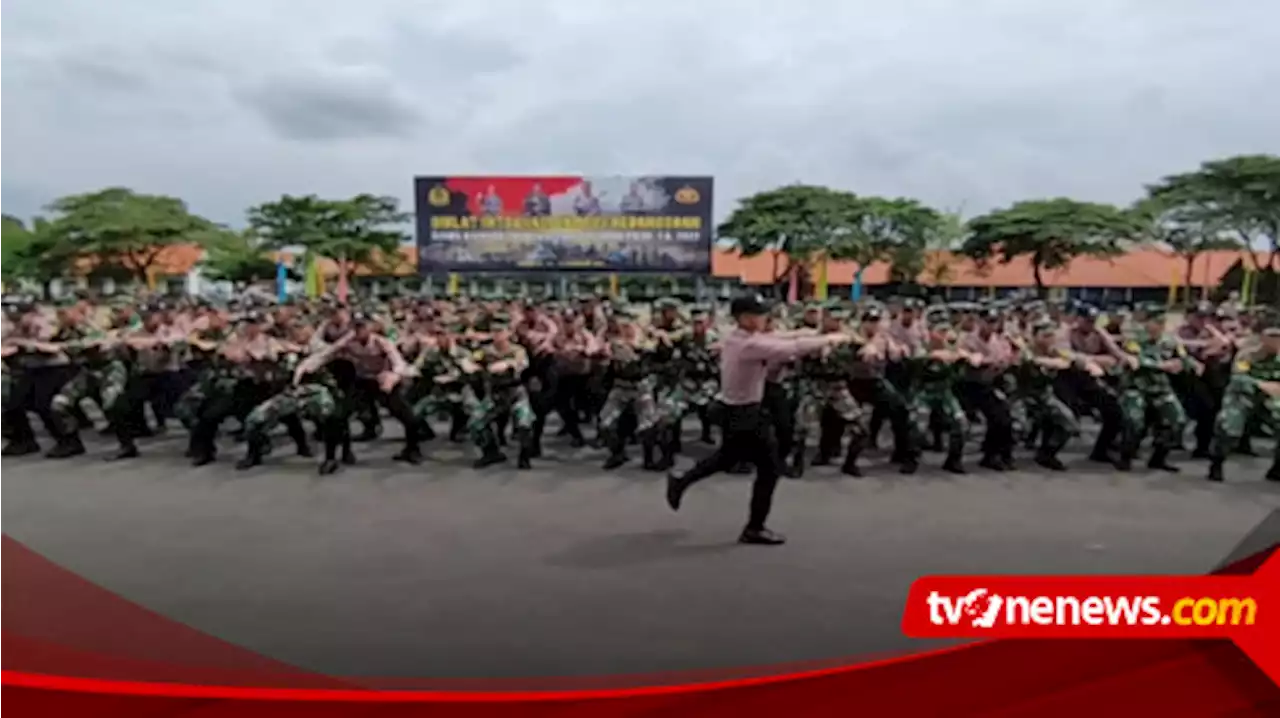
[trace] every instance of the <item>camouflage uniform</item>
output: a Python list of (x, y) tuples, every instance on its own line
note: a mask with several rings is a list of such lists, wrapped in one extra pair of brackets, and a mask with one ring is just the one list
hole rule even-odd
[[(1019, 441), (1023, 438), (1022, 432), (1032, 432), (1040, 436), (1041, 440), (1036, 457), (1037, 463), (1052, 468), (1061, 468), (1057, 455), (1070, 438), (1079, 434), (1079, 424), (1072, 410), (1055, 395), (1054, 388), (1058, 378), (1058, 372), (1035, 362), (1036, 355), (1030, 348), (1024, 348), (1015, 369), (1017, 387), (1010, 408)], [(1047, 358), (1067, 358), (1064, 353), (1058, 352)]]
[[(677, 344), (677, 361), (681, 364), (679, 397), (684, 408), (681, 417), (690, 410), (697, 414), (701, 423), (702, 439), (709, 443), (711, 439), (708, 411), (719, 390), (719, 367), (713, 346), (719, 341), (718, 336), (713, 330), (709, 330), (699, 338), (692, 331), (685, 333)], [(678, 427), (680, 422), (677, 418), (674, 423)]]
[[(1270, 396), (1259, 387), (1259, 382), (1280, 382), (1280, 354), (1270, 352), (1263, 348), (1241, 357), (1235, 362), (1231, 378), (1224, 394), (1222, 407), (1215, 421), (1215, 434), (1211, 454), (1210, 480), (1222, 481), (1222, 464), (1228, 453), (1238, 445), (1253, 421), (1271, 428), (1273, 435), (1280, 436), (1280, 397)], [(1277, 441), (1275, 458), (1266, 478), (1280, 482), (1280, 442)]]
[(245, 437), (251, 454), (256, 452), (259, 458), (271, 450), (270, 432), (281, 423), (292, 418), (311, 420), (321, 426), (336, 414), (338, 408), (336, 390), (331, 381), (316, 381), (290, 386), (254, 407), (247, 416), (244, 423)]
[(438, 416), (452, 416), (455, 410), (462, 407), (466, 384), (460, 362), (471, 353), (456, 344), (446, 350), (436, 347), (425, 348), (415, 361), (422, 383), (421, 396), (413, 405), (412, 410), (415, 417), (424, 422)]
[[(1153, 455), (1148, 463), (1154, 468), (1170, 468), (1165, 461), (1169, 452), (1180, 446), (1187, 418), (1182, 405), (1173, 389), (1168, 375), (1159, 365), (1166, 360), (1177, 359), (1183, 363), (1183, 370), (1188, 369), (1190, 360), (1183, 347), (1177, 341), (1164, 337), (1154, 340), (1144, 337), (1125, 342), (1125, 350), (1137, 356), (1139, 364), (1125, 379), (1119, 402), (1124, 418), (1124, 444), (1121, 461), (1122, 465), (1128, 463), (1136, 453), (1144, 428), (1151, 428), (1153, 435)], [(1150, 427), (1146, 427), (1148, 417), (1152, 420)]]
[[(72, 362), (79, 365), (79, 369), (51, 400), (51, 408), (63, 432), (69, 436), (77, 435), (79, 428), (78, 410), (82, 401), (89, 398), (102, 398), (101, 386), (104, 373), (108, 371), (123, 374), (123, 363), (115, 359), (110, 352), (99, 346), (88, 346), (104, 337), (102, 332), (91, 330), (86, 332), (78, 332), (78, 336), (66, 340), (64, 350)], [(118, 392), (112, 399), (119, 399)], [(103, 409), (108, 409), (104, 400)]]
[(484, 453), (477, 463), (478, 468), (505, 460), (499, 449), (496, 425), (501, 418), (509, 415), (521, 450), (518, 461), (519, 468), (530, 468), (532, 429), (535, 416), (526, 391), (520, 380), (521, 368), (513, 367), (500, 374), (487, 372), (486, 366), (499, 361), (507, 361), (527, 367), (527, 355), (522, 347), (512, 344), (504, 353), (491, 346), (475, 353), (475, 359), (481, 366), (482, 375), (462, 390), (461, 400), (468, 417), (468, 429), (475, 443)]
[(867, 430), (863, 409), (851, 394), (849, 383), (856, 360), (856, 344), (835, 345), (819, 354), (806, 356), (800, 361), (797, 374), (797, 417), (793, 440), (794, 460), (793, 473), (798, 476), (803, 470), (803, 457), (808, 436), (823, 425), (825, 413), (839, 422), (839, 429), (833, 426), (822, 432), (818, 458), (814, 462), (815, 466), (828, 463), (840, 450), (844, 432), (851, 436), (851, 442), (844, 466), (846, 473), (857, 474), (856, 459), (860, 452)]
[(638, 346), (627, 341), (615, 338), (609, 341), (610, 357), (608, 372), (612, 383), (599, 414), (599, 432), (611, 452), (604, 465), (605, 470), (615, 468), (627, 460), (625, 449), (626, 438), (618, 425), (628, 409), (634, 412), (636, 423), (636, 432), (648, 446), (653, 445), (653, 435), (662, 420), (655, 397), (656, 377), (650, 371), (650, 364), (644, 346)]
[(962, 371), (961, 360), (947, 362), (931, 356), (928, 349), (922, 348), (914, 355), (904, 360), (911, 391), (909, 410), (914, 444), (923, 443), (933, 424), (939, 426), (948, 437), (947, 452), (944, 468), (956, 473), (962, 473), (961, 460), (965, 440), (968, 430), (968, 420), (954, 389)]
[[(195, 361), (205, 365), (199, 371), (195, 382), (184, 392), (175, 405), (174, 414), (188, 430), (194, 428), (201, 407), (208, 398), (217, 394), (232, 392), (238, 380), (232, 373), (231, 368), (216, 352), (206, 352), (198, 347), (191, 345)], [(197, 335), (200, 340), (220, 343), (226, 339), (229, 333), (224, 330), (210, 330)]]

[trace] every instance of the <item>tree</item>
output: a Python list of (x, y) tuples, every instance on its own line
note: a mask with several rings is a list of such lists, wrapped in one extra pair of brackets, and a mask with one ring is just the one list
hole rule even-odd
[(740, 201), (740, 205), (718, 229), (718, 235), (731, 241), (744, 257), (749, 257), (768, 251), (775, 251), (772, 278), (775, 287), (782, 277), (779, 258), (786, 256), (789, 267), (807, 268), (819, 256), (830, 249), (834, 239), (848, 220), (848, 213), (841, 211), (852, 195), (817, 186), (792, 185), (758, 193)]
[(275, 277), (276, 272), (276, 262), (268, 254), (262, 241), (250, 231), (239, 231), (223, 230), (211, 234), (205, 242), (207, 252), (202, 263), (205, 270), (210, 277), (235, 283), (252, 282)]
[(55, 201), (49, 208), (57, 214), (53, 222), (53, 231), (61, 236), (79, 255), (97, 263), (121, 266), (139, 280), (146, 281), (161, 255), (168, 247), (195, 242), (214, 226), (209, 221), (190, 213), (184, 202), (169, 196), (140, 194), (125, 188), (114, 187), (90, 193), (67, 196)]
[(69, 274), (77, 254), (50, 222), (41, 217), (34, 218), (29, 227), (16, 217), (5, 215), (2, 219), (3, 234), (0, 241), (3, 278), (7, 281), (31, 281), (40, 285), (45, 299), (51, 299), (53, 281)]
[(993, 260), (1006, 264), (1019, 257), (1027, 257), (1032, 265), (1035, 284), (1040, 295), (1045, 295), (1043, 270), (1065, 268), (1078, 256), (1113, 256), (1121, 251), (1121, 242), (1136, 236), (1141, 228), (1140, 221), (1130, 213), (1110, 205), (1082, 202), (1064, 198), (1018, 202), (1010, 207), (973, 218), (968, 224), (969, 236), (961, 247), (961, 253), (971, 258), (981, 266)]
[[(1229, 233), (1252, 252), (1257, 267), (1272, 271), (1280, 252), (1280, 157), (1272, 155), (1239, 156), (1205, 162), (1196, 171), (1168, 176), (1148, 189), (1149, 196), (1170, 206), (1181, 207), (1183, 212), (1194, 211), (1195, 222), (1211, 224), (1225, 234)], [(1257, 244), (1265, 244), (1270, 250), (1264, 255), (1254, 249)]]
[(1135, 217), (1142, 223), (1144, 239), (1167, 246), (1185, 261), (1184, 283), (1186, 304), (1191, 305), (1195, 260), (1202, 253), (1215, 250), (1239, 248), (1243, 246), (1236, 236), (1227, 232), (1222, 217), (1208, 209), (1199, 199), (1194, 191), (1174, 186), (1160, 185), (1149, 189), (1149, 196), (1134, 206)]
[(300, 197), (285, 195), (279, 200), (258, 205), (248, 211), (249, 224), (263, 240), (265, 246), (274, 249), (300, 247), (309, 255), (325, 257), (338, 261), (340, 277), (345, 279), (351, 265), (377, 267), (398, 264), (400, 244), (408, 237), (402, 228), (411, 215), (400, 211), (396, 198), (362, 194), (347, 200), (325, 200), (312, 195)]

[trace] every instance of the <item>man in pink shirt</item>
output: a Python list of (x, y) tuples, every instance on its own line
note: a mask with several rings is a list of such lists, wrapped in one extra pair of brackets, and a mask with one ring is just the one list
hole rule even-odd
[(741, 461), (751, 462), (756, 468), (748, 522), (739, 539), (741, 543), (767, 545), (782, 544), (786, 539), (765, 527), (778, 477), (778, 470), (773, 439), (763, 419), (761, 406), (765, 391), (765, 383), (771, 368), (802, 355), (851, 340), (850, 335), (840, 334), (787, 338), (766, 334), (768, 307), (760, 297), (742, 297), (732, 301), (730, 309), (737, 325), (721, 342), (721, 393), (724, 406), (723, 440), (718, 450), (683, 474), (672, 473), (668, 477), (666, 497), (671, 509), (678, 510), (684, 493), (693, 483), (719, 472), (728, 470)]
[(1009, 399), (1000, 383), (1005, 371), (1013, 364), (1016, 354), (1012, 343), (1003, 329), (1003, 316), (994, 307), (981, 311), (976, 330), (964, 336), (959, 343), (959, 349), (981, 358), (979, 364), (968, 367), (959, 384), (959, 389), (967, 404), (982, 413), (986, 428), (982, 448), (983, 457), (979, 463), (982, 467), (1002, 471), (1012, 468), (1013, 423)]

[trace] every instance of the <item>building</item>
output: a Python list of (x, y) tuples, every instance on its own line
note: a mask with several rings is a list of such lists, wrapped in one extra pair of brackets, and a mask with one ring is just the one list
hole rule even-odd
[[(1098, 303), (1166, 301), (1172, 284), (1179, 288), (1179, 298), (1185, 297), (1187, 270), (1185, 259), (1161, 248), (1143, 247), (1109, 259), (1079, 258), (1062, 270), (1044, 270), (1042, 278), (1051, 296)], [(927, 261), (927, 268), (917, 280), (926, 290), (952, 300), (967, 300), (1029, 292), (1036, 289), (1033, 268), (1024, 257), (1007, 264), (993, 263), (982, 269), (969, 259), (946, 252), (934, 252)], [(763, 287), (784, 285), (790, 276), (787, 257), (771, 252), (743, 258), (734, 250), (720, 250), (713, 257), (713, 281), (734, 285), (741, 283)], [(1192, 264), (1190, 283), (1192, 296), (1197, 299), (1210, 293), (1238, 262), (1253, 267), (1252, 255), (1242, 251), (1213, 251), (1199, 255)], [(858, 267), (852, 262), (830, 262), (827, 267), (828, 293), (833, 296), (849, 296)], [(875, 295), (897, 289), (890, 281), (888, 264), (871, 264), (862, 274), (863, 291)], [(815, 278), (808, 276), (801, 280), (811, 285)]]

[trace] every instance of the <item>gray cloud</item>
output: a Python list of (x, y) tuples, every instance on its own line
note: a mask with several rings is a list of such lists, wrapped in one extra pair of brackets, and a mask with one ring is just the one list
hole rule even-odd
[[(1090, 0), (853, 1), (649, 0), (644, 3), (602, 3), (595, 0), (490, 0), (475, 3), (411, 0), (309, 0), (303, 13), (292, 0), (228, 0), (192, 8), (159, 0), (13, 0), (4, 6), (5, 210), (27, 215), (57, 194), (118, 183), (181, 195), (220, 221), (240, 221), (244, 206), (287, 192), (338, 195), (370, 190), (408, 198), (414, 173), (711, 173), (717, 177), (718, 212), (724, 215), (743, 194), (801, 179), (873, 194), (916, 196), (935, 205), (977, 212), (1027, 197), (1067, 195), (1112, 202), (1130, 202), (1148, 181), (1216, 156), (1280, 150), (1279, 62), (1274, 53), (1280, 6), (1255, 0)], [(49, 196), (10, 192), (11, 187), (38, 188)]]
[(394, 87), (387, 83), (370, 79), (310, 76), (294, 78), (272, 78), (236, 93), (245, 107), (260, 115), (278, 136), (285, 139), (316, 141), (390, 137), (408, 138), (423, 118), (410, 103), (398, 96)]

